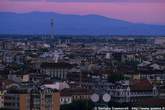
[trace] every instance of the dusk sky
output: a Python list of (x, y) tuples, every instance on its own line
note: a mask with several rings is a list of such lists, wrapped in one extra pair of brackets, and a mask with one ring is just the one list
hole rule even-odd
[(102, 15), (107, 17), (120, 19), (129, 21), (134, 22), (141, 23), (160, 24), (161, 24), (165, 25), (165, 0), (0, 0), (0, 11), (3, 12), (15, 12), (20, 13), (36, 11), (53, 12), (69, 14), (77, 14), (81, 15), (92, 14)]

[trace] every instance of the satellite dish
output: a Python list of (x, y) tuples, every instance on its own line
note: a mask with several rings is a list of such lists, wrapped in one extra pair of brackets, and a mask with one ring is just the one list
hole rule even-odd
[(95, 93), (92, 95), (90, 96), (92, 97), (90, 97), (93, 102), (98, 102), (99, 100), (99, 95)]
[(110, 95), (106, 93), (106, 94), (103, 95), (103, 101), (105, 102), (109, 102), (111, 100), (111, 96)]

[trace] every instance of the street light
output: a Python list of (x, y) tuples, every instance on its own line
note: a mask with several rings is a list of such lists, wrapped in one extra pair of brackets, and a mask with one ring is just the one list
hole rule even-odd
[(111, 100), (111, 96), (109, 94), (105, 93), (102, 98), (103, 98), (103, 100), (106, 104), (108, 107), (108, 102)]
[(95, 93), (93, 94), (92, 94), (90, 98), (91, 98), (92, 102), (96, 102), (95, 103), (99, 101), (99, 95)]
[[(98, 94), (94, 93), (95, 94), (92, 94), (90, 98), (91, 98), (92, 102), (96, 103), (95, 104), (95, 106), (98, 110), (97, 103), (98, 101), (99, 103), (100, 97)], [(107, 104), (105, 105), (104, 103), (104, 106), (108, 107), (108, 103), (111, 99), (111, 97), (108, 93), (104, 93), (106, 94), (102, 95), (102, 100)]]

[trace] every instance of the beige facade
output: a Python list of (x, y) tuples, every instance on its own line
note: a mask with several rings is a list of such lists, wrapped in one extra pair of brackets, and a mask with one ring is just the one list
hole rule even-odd
[(45, 92), (32, 93), (18, 94), (7, 94), (5, 97), (7, 98), (3, 100), (5, 100), (5, 104), (4, 108), (8, 109), (17, 110), (60, 110), (60, 93), (58, 92), (47, 92), (43, 91)]
[[(60, 94), (58, 93), (54, 93), (50, 95), (42, 94), (39, 95), (37, 94), (34, 96), (31, 95), (31, 96), (28, 94), (21, 94), (20, 97), (19, 104), (20, 102), (19, 110), (60, 110)], [(39, 98), (40, 96), (40, 100), (35, 98), (35, 96)]]

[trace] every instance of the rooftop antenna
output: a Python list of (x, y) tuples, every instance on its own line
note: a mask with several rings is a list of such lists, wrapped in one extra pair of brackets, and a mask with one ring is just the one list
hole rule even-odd
[(52, 18), (50, 22), (51, 30), (51, 39), (55, 38), (54, 37), (54, 19)]

